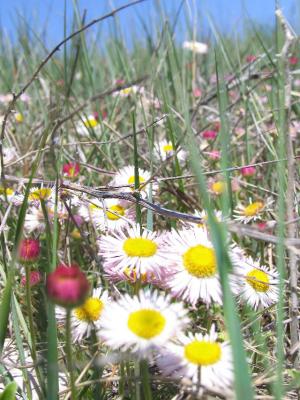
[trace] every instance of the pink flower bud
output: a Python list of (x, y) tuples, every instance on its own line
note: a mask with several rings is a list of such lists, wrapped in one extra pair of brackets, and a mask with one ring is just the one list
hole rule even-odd
[(85, 274), (80, 270), (79, 266), (75, 264), (68, 266), (61, 264), (57, 266), (56, 270), (51, 273), (47, 276), (46, 287), (47, 293), (49, 298), (56, 304), (66, 307), (76, 307), (83, 303), (89, 291), (89, 283), (87, 279)]
[(255, 55), (251, 54), (250, 54), (246, 56), (246, 61), (247, 63), (251, 63), (255, 61), (257, 58)]
[[(32, 287), (36, 285), (41, 282), (41, 275), (39, 271), (31, 271), (30, 274), (29, 283), (30, 281), (30, 286)], [(24, 286), (26, 285), (26, 276), (22, 276), (21, 281), (21, 285)]]
[(65, 163), (63, 166), (63, 172), (64, 176), (66, 176), (72, 179), (76, 178), (78, 175), (80, 171), (80, 167), (79, 163), (71, 162), (69, 163)]
[(292, 65), (296, 65), (298, 62), (298, 57), (294, 56), (291, 56), (289, 59), (289, 64)]
[(40, 252), (40, 244), (38, 239), (28, 238), (27, 239), (23, 239), (20, 244), (19, 251), (19, 261), (22, 263), (34, 263), (39, 258)]
[(213, 130), (207, 130), (202, 132), (202, 137), (208, 140), (214, 140), (217, 136), (218, 132), (217, 132)]
[(193, 96), (197, 98), (201, 97), (202, 93), (201, 89), (199, 88), (195, 88), (193, 91)]
[(246, 166), (240, 169), (242, 176), (247, 177), (252, 177), (254, 174), (255, 176), (256, 170), (254, 166)]

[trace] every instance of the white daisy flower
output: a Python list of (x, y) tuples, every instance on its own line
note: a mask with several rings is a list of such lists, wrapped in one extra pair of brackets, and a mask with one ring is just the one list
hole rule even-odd
[(144, 292), (140, 291), (138, 295), (131, 298), (127, 293), (116, 302), (112, 302), (104, 311), (101, 320), (101, 328), (99, 332), (100, 336), (108, 346), (114, 349), (119, 349), (122, 351), (130, 351), (137, 354), (141, 357), (147, 357), (152, 350), (165, 344), (172, 338), (176, 337), (188, 322), (187, 314), (181, 303), (171, 303), (169, 296), (162, 295), (156, 291), (152, 293), (149, 291)]
[(134, 207), (129, 202), (121, 201), (118, 199), (108, 199), (101, 201), (94, 198), (89, 204), (83, 205), (79, 208), (79, 214), (87, 221), (92, 221), (96, 226), (96, 227), (102, 231), (106, 231), (107, 230), (112, 231), (123, 227), (135, 219), (135, 211)]
[(164, 284), (171, 291), (172, 295), (191, 303), (193, 306), (200, 300), (209, 305), (212, 301), (222, 305), (222, 293), (214, 248), (209, 238), (207, 230), (199, 228), (185, 229), (178, 232), (174, 230), (167, 236), (166, 243), (167, 256), (164, 263), (168, 267), (168, 271), (173, 271), (166, 278)]
[[(176, 149), (174, 149), (172, 142), (164, 139), (159, 142), (155, 147), (155, 156), (159, 159), (165, 160), (170, 157), (174, 154)], [(186, 158), (187, 154), (184, 150), (183, 151), (182, 149), (178, 151), (176, 155), (178, 159), (180, 162), (184, 162)]]
[(236, 209), (234, 213), (235, 213), (235, 219), (244, 223), (247, 223), (261, 219), (264, 213), (269, 211), (269, 207), (272, 202), (271, 200), (267, 200), (266, 204), (265, 202), (259, 200), (254, 202), (250, 201), (249, 205), (245, 205), (239, 204)]
[(167, 271), (165, 267), (165, 261), (166, 255), (163, 244), (162, 237), (153, 232), (149, 231), (145, 229), (141, 229), (139, 225), (132, 227), (128, 225), (123, 229), (113, 232), (108, 236), (102, 236), (98, 242), (101, 255), (104, 259), (103, 267), (105, 272), (109, 275), (116, 274), (123, 275), (125, 280), (133, 272), (138, 280), (146, 276), (150, 279), (154, 277), (161, 279)]
[(0, 199), (1, 201), (5, 201), (7, 200), (9, 202), (14, 198), (15, 194), (14, 190), (12, 189), (13, 188), (0, 186)]
[(271, 306), (278, 301), (279, 290), (278, 285), (279, 283), (278, 272), (270, 269), (266, 266), (260, 266), (258, 262), (255, 261), (250, 257), (240, 260), (235, 270), (237, 283), (239, 286), (239, 290), (238, 295), (241, 301), (247, 303), (255, 309), (259, 309)]
[(24, 226), (25, 231), (28, 233), (35, 231), (41, 232), (45, 230), (45, 221), (43, 212), (41, 206), (39, 207), (31, 207), (27, 209), (27, 212), (25, 217)]
[(176, 344), (170, 343), (165, 348), (160, 350), (160, 354), (156, 362), (161, 371), (164, 375), (176, 378), (190, 378), (193, 383), (205, 389), (225, 393), (231, 392), (234, 377), (233, 372), (232, 351), (228, 342), (221, 343), (217, 341), (217, 334), (213, 325), (209, 333), (205, 335), (200, 333), (184, 335), (180, 335)]
[(133, 86), (122, 89), (113, 93), (112, 96), (115, 97), (120, 97), (125, 98), (130, 96), (131, 95), (139, 93), (141, 94), (144, 93), (144, 87), (141, 87), (137, 85), (133, 85)]
[(183, 44), (183, 48), (186, 49), (187, 49), (199, 54), (206, 54), (208, 51), (208, 45), (205, 43), (194, 41), (184, 41)]
[[(107, 291), (102, 291), (101, 287), (93, 290), (92, 296), (88, 297), (83, 304), (79, 307), (72, 309), (71, 324), (72, 335), (75, 342), (81, 342), (85, 338), (90, 336), (93, 329), (97, 332), (100, 328), (100, 323), (103, 311), (107, 306), (109, 302), (109, 296)], [(59, 323), (65, 323), (66, 315), (66, 309), (58, 306), (56, 308), (56, 317)]]
[(100, 125), (98, 119), (92, 114), (87, 117), (82, 117), (80, 121), (76, 124), (76, 130), (79, 135), (84, 136), (89, 136), (90, 132), (93, 130), (99, 130)]
[[(134, 190), (135, 178), (135, 171), (134, 166), (126, 166), (119, 170), (116, 174), (111, 183), (112, 186), (114, 186), (127, 189), (129, 185), (131, 190)], [(144, 192), (148, 190), (149, 185), (147, 184), (144, 186), (143, 184), (148, 181), (151, 177), (151, 175), (148, 171), (141, 169), (139, 169), (138, 173), (139, 177), (139, 181), (141, 190)], [(156, 183), (152, 183), (152, 187), (153, 193), (157, 190), (157, 185)]]

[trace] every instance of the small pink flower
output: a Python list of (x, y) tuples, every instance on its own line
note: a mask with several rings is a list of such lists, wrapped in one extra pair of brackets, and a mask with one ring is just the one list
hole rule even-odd
[(72, 179), (76, 178), (78, 175), (80, 171), (80, 167), (79, 163), (73, 162), (69, 162), (71, 163), (65, 163), (63, 166), (63, 172), (64, 176), (66, 176)]
[(19, 251), (19, 258), (20, 262), (25, 263), (34, 263), (39, 258), (40, 252), (40, 244), (38, 239), (28, 238), (27, 239), (23, 239), (20, 244)]
[[(31, 271), (30, 274), (29, 283), (30, 281), (30, 286), (32, 287), (40, 283), (42, 278), (40, 272), (38, 271)], [(21, 285), (24, 286), (26, 285), (26, 276), (22, 276), (21, 281)]]
[(221, 157), (220, 151), (216, 150), (211, 150), (213, 151), (207, 152), (206, 153), (211, 160), (219, 160)]
[(217, 131), (213, 130), (206, 130), (202, 132), (202, 137), (205, 139), (209, 140), (213, 140), (217, 137), (218, 133)]
[(292, 65), (297, 65), (298, 63), (298, 57), (294, 56), (290, 56), (292, 57), (289, 57), (289, 64)]
[(256, 171), (255, 167), (253, 166), (246, 166), (242, 168), (241, 167), (240, 173), (241, 171), (242, 176), (247, 177), (251, 177), (255, 175)]
[(47, 276), (46, 287), (47, 293), (49, 298), (56, 304), (66, 307), (75, 307), (83, 303), (85, 299), (88, 294), (90, 286), (85, 274), (80, 270), (79, 266), (75, 264), (68, 266), (61, 264), (57, 266), (56, 270), (51, 273)]
[(261, 231), (265, 231), (267, 228), (267, 222), (260, 222), (256, 224), (256, 227)]
[(115, 82), (116, 85), (124, 85), (125, 84), (125, 80), (123, 79), (116, 79)]
[(246, 56), (246, 61), (247, 63), (251, 63), (255, 61), (256, 61), (257, 57), (255, 55), (251, 54), (250, 54)]
[(197, 98), (201, 97), (202, 96), (202, 92), (200, 88), (195, 88), (193, 91), (193, 96)]

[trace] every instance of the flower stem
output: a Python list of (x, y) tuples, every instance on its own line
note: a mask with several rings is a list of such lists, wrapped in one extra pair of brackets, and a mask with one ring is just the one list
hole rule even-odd
[(76, 400), (77, 396), (76, 392), (75, 379), (73, 372), (72, 352), (71, 337), (72, 339), (71, 328), (71, 310), (67, 308), (66, 315), (66, 347), (67, 363), (67, 367), (69, 374), (70, 380), (71, 394), (71, 398), (72, 400)]
[(148, 364), (146, 360), (142, 360), (140, 364), (141, 375), (143, 391), (144, 393), (144, 399), (147, 400), (152, 400), (152, 393), (151, 389), (149, 372), (148, 368)]

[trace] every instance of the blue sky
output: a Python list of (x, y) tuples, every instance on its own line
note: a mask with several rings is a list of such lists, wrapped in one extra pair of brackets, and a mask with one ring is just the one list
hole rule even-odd
[[(206, 33), (209, 25), (207, 15), (211, 15), (219, 30), (227, 32), (242, 31), (243, 25), (243, 16), (248, 14), (255, 22), (271, 26), (274, 20), (274, 6), (275, 0), (187, 0), (180, 17), (179, 38), (186, 35), (185, 23), (189, 15), (200, 13), (201, 17), (197, 19), (197, 27), (202, 26)], [(64, 0), (0, 0), (0, 23), (5, 32), (13, 37), (18, 17), (23, 18), (30, 22), (30, 26), (40, 33), (47, 25), (47, 45), (53, 45), (63, 37)], [(119, 21), (124, 35), (129, 37), (132, 33), (132, 28), (138, 36), (141, 31), (138, 15), (142, 17), (149, 28), (157, 10), (157, 0), (148, 0), (144, 3), (119, 13)], [(115, 7), (128, 3), (126, 0), (76, 0), (81, 11), (87, 10), (87, 21), (101, 15)], [(280, 3), (291, 24), (300, 21), (300, 8), (298, 0), (281, 0)], [(182, 0), (159, 0), (168, 15), (174, 15)], [(66, 0), (69, 26), (72, 14), (73, 0)], [(102, 32), (108, 34), (110, 23), (106, 22), (101, 26)]]

